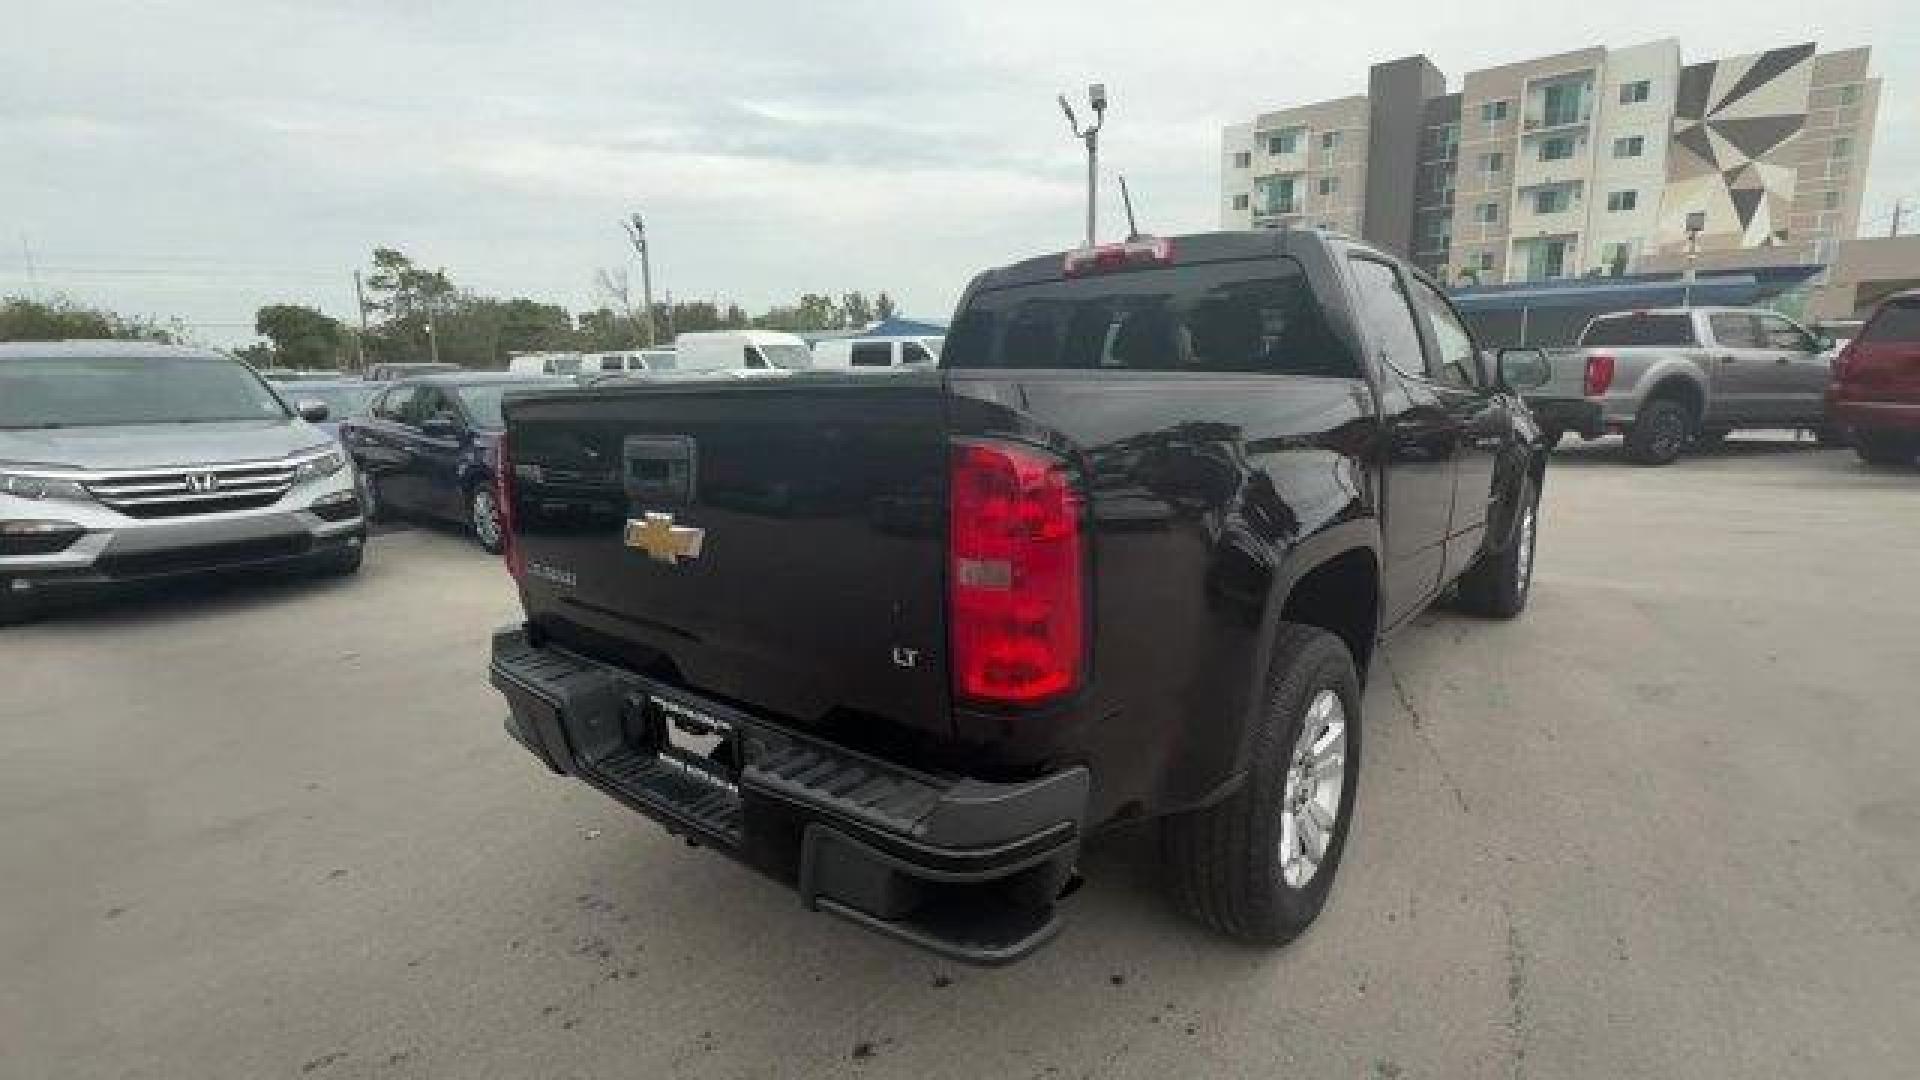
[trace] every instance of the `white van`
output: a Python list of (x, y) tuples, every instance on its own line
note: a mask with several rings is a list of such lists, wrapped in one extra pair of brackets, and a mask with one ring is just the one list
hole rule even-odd
[(510, 354), (508, 372), (518, 374), (574, 376), (582, 370), (582, 355), (577, 352), (520, 352)]
[(676, 372), (726, 371), (749, 372), (800, 370), (812, 367), (812, 356), (804, 340), (792, 334), (768, 331), (742, 330), (732, 331), (682, 333), (675, 340)]
[(932, 367), (938, 359), (943, 339), (939, 337), (902, 336), (898, 337), (864, 337), (825, 339), (813, 345), (813, 359), (815, 367), (848, 368), (885, 368), (909, 366)]
[(675, 370), (677, 357), (674, 349), (642, 349), (640, 350), (614, 351), (585, 354), (580, 370), (584, 376), (606, 373), (637, 373), (658, 372)]

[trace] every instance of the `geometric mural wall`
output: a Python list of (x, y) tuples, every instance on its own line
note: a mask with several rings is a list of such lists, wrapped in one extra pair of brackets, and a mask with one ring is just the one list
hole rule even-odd
[(1702, 248), (1761, 247), (1785, 241), (1789, 211), (1795, 194), (1796, 167), (1788, 156), (1807, 122), (1815, 47), (1812, 43), (1685, 67), (1681, 72), (1667, 162), (1667, 178), (1657, 222), (1657, 245), (1665, 249), (1685, 246), (1685, 219), (1693, 211), (1707, 214)]

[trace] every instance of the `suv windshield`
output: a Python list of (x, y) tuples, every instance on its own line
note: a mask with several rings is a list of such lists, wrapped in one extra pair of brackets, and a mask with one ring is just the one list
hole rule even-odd
[(287, 418), (286, 408), (265, 382), (243, 364), (225, 357), (51, 357), (0, 360), (0, 428), (82, 427), (182, 423), (206, 423)]
[(811, 351), (803, 345), (788, 343), (768, 343), (757, 346), (770, 365), (777, 368), (793, 370), (811, 368)]

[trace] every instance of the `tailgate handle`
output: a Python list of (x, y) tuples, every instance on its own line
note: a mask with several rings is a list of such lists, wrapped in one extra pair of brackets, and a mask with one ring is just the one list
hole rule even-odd
[(625, 489), (632, 503), (645, 507), (688, 505), (693, 500), (696, 454), (693, 440), (687, 436), (655, 437), (630, 436), (623, 442), (623, 477)]

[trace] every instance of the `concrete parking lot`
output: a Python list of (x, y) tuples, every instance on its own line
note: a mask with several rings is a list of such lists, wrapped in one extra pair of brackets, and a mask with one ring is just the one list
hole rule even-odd
[(68, 614), (0, 637), (0, 1074), (21, 1077), (1097, 1077), (1899, 1076), (1920, 1060), (1920, 839), (1919, 606), (1920, 475), (1866, 471), (1848, 453), (1746, 438), (1663, 470), (1632, 469), (1609, 442), (1561, 450), (1550, 474), (1533, 609), (1514, 624), (1433, 613), (1392, 642), (1368, 692), (1361, 811), (1331, 908), (1307, 937), (1277, 954), (1241, 950), (1172, 915), (1157, 891), (1151, 835), (1114, 836), (1090, 853), (1067, 935), (1027, 963), (1000, 972), (960, 968), (800, 909), (792, 893), (667, 835), (579, 784), (550, 777), (500, 731), (501, 702), (483, 678), (487, 634), (517, 610), (502, 569), (457, 537), (423, 528), (378, 536), (359, 580), (164, 597)]

